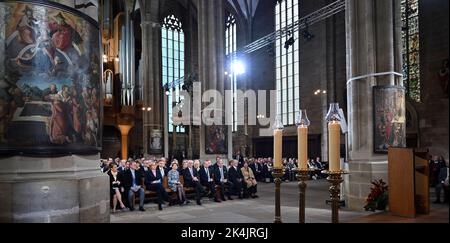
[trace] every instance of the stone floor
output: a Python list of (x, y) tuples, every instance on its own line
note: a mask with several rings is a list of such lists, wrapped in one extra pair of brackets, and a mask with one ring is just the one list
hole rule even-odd
[[(272, 223), (274, 216), (274, 184), (259, 183), (258, 188), (260, 198), (256, 199), (236, 200), (219, 203), (215, 203), (207, 199), (203, 199), (203, 206), (196, 206), (195, 203), (191, 205), (182, 207), (177, 206), (171, 207), (165, 207), (163, 211), (158, 211), (156, 204), (146, 204), (147, 212), (121, 212), (111, 215), (111, 222), (114, 223)], [(449, 223), (449, 209), (448, 204), (432, 205), (431, 214), (413, 219), (409, 219), (392, 216), (387, 213), (352, 212), (343, 208), (340, 212), (340, 220), (344, 223), (395, 223), (397, 222), (414, 223), (418, 222), (423, 223)], [(331, 220), (331, 211), (329, 205), (326, 205), (325, 200), (329, 197), (328, 188), (328, 183), (324, 180), (308, 182), (307, 198), (306, 219), (307, 223), (329, 223)], [(282, 184), (282, 219), (284, 223), (298, 223), (298, 187), (296, 182)]]

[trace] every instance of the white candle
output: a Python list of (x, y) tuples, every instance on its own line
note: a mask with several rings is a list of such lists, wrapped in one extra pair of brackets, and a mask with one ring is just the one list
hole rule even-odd
[(341, 131), (340, 123), (335, 121), (331, 121), (328, 126), (329, 132), (329, 171), (332, 172), (337, 172), (341, 170), (340, 165), (340, 129)]
[(307, 167), (308, 149), (308, 127), (306, 126), (300, 126), (297, 128), (298, 136), (298, 165), (301, 170), (305, 170), (309, 168)]
[(275, 129), (274, 132), (274, 168), (277, 169), (281, 169), (283, 168), (282, 161), (282, 146), (283, 134), (283, 130), (277, 129)]

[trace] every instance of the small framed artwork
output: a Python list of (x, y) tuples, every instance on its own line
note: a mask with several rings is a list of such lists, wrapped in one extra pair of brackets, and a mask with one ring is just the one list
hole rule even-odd
[(374, 153), (387, 154), (389, 147), (406, 147), (406, 111), (405, 88), (397, 86), (375, 86), (373, 89), (374, 133)]

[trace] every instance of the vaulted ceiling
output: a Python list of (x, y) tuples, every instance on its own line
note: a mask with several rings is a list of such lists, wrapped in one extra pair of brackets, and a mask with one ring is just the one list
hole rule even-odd
[(259, 3), (260, 3), (260, 0), (228, 0), (228, 1), (235, 9), (238, 13), (242, 14), (246, 19), (253, 18), (254, 16)]

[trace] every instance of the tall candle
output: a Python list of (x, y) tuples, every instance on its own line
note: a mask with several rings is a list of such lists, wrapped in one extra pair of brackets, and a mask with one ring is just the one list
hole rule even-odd
[(334, 122), (330, 122), (328, 126), (329, 132), (329, 171), (332, 172), (337, 172), (341, 170), (340, 165), (340, 132), (341, 128), (339, 122), (333, 121)]
[(281, 169), (283, 168), (282, 161), (282, 146), (283, 134), (283, 130), (277, 129), (275, 129), (274, 132), (274, 168), (277, 169)]
[(307, 156), (308, 150), (308, 127), (306, 126), (300, 126), (297, 128), (298, 136), (298, 163), (300, 170), (304, 170), (308, 169), (307, 165), (307, 161), (308, 155)]

